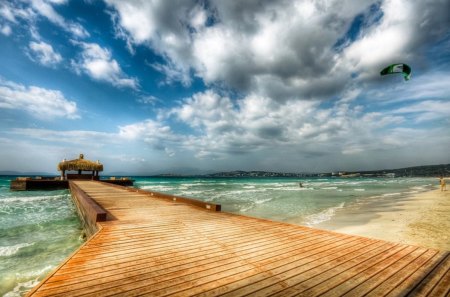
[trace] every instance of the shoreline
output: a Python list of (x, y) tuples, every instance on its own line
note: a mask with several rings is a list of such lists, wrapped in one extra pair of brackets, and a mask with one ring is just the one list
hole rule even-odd
[(448, 232), (450, 228), (450, 191), (445, 191), (441, 192), (438, 188), (429, 191), (418, 193), (395, 199), (372, 202), (361, 207), (351, 206), (340, 210), (331, 220), (312, 226), (314, 228), (324, 229), (342, 233), (374, 238), (388, 241), (431, 248), (450, 251), (450, 236)]

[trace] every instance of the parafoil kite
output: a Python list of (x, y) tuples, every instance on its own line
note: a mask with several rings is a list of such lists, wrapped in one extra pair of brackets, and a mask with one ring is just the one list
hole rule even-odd
[(389, 74), (402, 73), (405, 80), (406, 81), (410, 79), (411, 72), (411, 68), (407, 64), (399, 63), (398, 64), (394, 64), (390, 65), (382, 70), (380, 73), (381, 76)]

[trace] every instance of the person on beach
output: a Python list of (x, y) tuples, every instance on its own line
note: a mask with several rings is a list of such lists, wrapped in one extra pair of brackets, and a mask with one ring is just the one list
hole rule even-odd
[(441, 175), (440, 180), (440, 185), (441, 191), (446, 191), (446, 184), (445, 180)]

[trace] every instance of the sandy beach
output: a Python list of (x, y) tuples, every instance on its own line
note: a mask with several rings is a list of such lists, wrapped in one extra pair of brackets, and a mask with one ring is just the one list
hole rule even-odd
[(403, 198), (380, 202), (362, 207), (351, 207), (340, 212), (331, 220), (315, 226), (322, 229), (326, 229), (344, 233), (364, 236), (402, 243), (421, 246), (443, 250), (450, 250), (450, 201), (450, 191), (441, 191), (438, 189), (430, 191), (416, 194)]

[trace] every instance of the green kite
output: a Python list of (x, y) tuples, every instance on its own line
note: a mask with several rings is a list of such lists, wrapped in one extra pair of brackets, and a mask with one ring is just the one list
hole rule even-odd
[(380, 73), (381, 76), (389, 74), (402, 73), (406, 82), (408, 80), (410, 79), (411, 72), (411, 68), (407, 64), (399, 63), (398, 64), (394, 64), (390, 65), (382, 70)]

